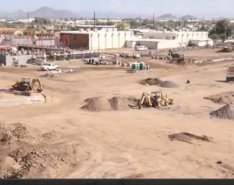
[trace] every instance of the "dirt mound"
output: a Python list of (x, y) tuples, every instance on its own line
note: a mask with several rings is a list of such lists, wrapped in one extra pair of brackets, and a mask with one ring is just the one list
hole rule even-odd
[(166, 88), (175, 88), (179, 87), (178, 84), (175, 83), (171, 81), (163, 81), (157, 78), (150, 78), (140, 81), (140, 84), (153, 86), (154, 85)]
[(130, 109), (130, 106), (135, 105), (137, 105), (137, 99), (132, 97), (114, 97), (109, 100), (112, 110), (126, 110)]
[(225, 119), (234, 119), (234, 106), (232, 105), (226, 105), (217, 110), (210, 113), (211, 118), (216, 117), (214, 118)]
[(160, 85), (163, 81), (157, 78), (148, 78), (146, 79), (141, 81), (140, 83), (144, 85), (148, 85), (146, 84), (151, 85)]
[(110, 111), (127, 110), (131, 108), (131, 106), (137, 106), (137, 99), (133, 97), (123, 97), (117, 96), (109, 99), (105, 97), (98, 97), (90, 98), (85, 100), (86, 103), (87, 104), (80, 108), (93, 112), (108, 111)]
[[(54, 178), (64, 176), (70, 173), (73, 168), (77, 165), (77, 161), (75, 159), (75, 154), (76, 152), (73, 146), (68, 146), (62, 143), (57, 143), (53, 138), (54, 133), (50, 134), (40, 134), (37, 130), (37, 134), (36, 138), (27, 127), (20, 123), (13, 124), (7, 125), (0, 123), (0, 164), (0, 178), (7, 179), (35, 178)], [(50, 136), (50, 139), (47, 137)]]
[(111, 111), (112, 109), (110, 104), (108, 100), (104, 97), (93, 97), (95, 98), (90, 98), (85, 100), (86, 104), (86, 105), (82, 107), (82, 109), (94, 112), (105, 111)]
[(25, 126), (24, 126), (20, 123), (15, 123), (10, 125), (9, 124), (8, 128), (5, 127), (0, 124), (0, 145), (3, 144), (7, 144), (5, 143), (9, 142), (13, 140), (23, 139), (28, 138), (28, 139), (30, 138), (29, 133)]
[(203, 98), (206, 99), (213, 101), (214, 103), (223, 104), (234, 104), (234, 91), (230, 91), (232, 92), (226, 92), (219, 94), (206, 97)]
[(132, 174), (123, 178), (124, 179), (140, 179), (145, 178), (144, 174), (139, 173), (137, 174)]
[(168, 88), (175, 88), (179, 87), (177, 84), (171, 81), (163, 81), (160, 85), (161, 87)]
[(173, 140), (171, 141), (175, 140), (185, 142), (192, 144), (192, 140), (198, 140), (208, 142), (212, 141), (210, 140), (212, 139), (206, 136), (199, 136), (189, 133), (183, 132), (181, 133), (173, 134), (168, 136), (170, 140)]

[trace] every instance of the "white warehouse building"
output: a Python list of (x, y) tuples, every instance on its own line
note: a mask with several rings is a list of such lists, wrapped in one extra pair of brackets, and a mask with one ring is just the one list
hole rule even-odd
[(208, 36), (208, 32), (204, 32), (176, 31), (163, 31), (143, 30), (132, 30), (136, 33), (141, 36), (140, 38), (132, 39), (128, 40), (127, 45), (129, 47), (134, 47), (134, 45), (138, 44), (147, 46), (151, 49), (166, 49), (171, 48), (186, 47), (191, 44), (194, 45), (201, 47), (208, 45), (213, 46), (213, 42)]
[(79, 31), (64, 31), (60, 32), (60, 41), (66, 46), (72, 49), (96, 50), (119, 48), (125, 47), (126, 43), (127, 40), (132, 38), (133, 36), (133, 32), (131, 31), (118, 31), (116, 30), (118, 29), (113, 26), (100, 26), (92, 27), (85, 25), (83, 29), (81, 27)]

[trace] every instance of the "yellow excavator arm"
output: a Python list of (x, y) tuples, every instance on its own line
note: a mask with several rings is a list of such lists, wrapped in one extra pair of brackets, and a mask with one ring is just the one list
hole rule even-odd
[(141, 105), (145, 104), (150, 107), (154, 106), (153, 105), (151, 98), (151, 96), (149, 94), (145, 93), (143, 93), (141, 99), (139, 101), (139, 108), (141, 108)]
[(31, 85), (31, 89), (33, 90), (34, 89), (36, 82), (38, 85), (37, 91), (39, 92), (42, 92), (43, 90), (42, 85), (39, 79), (33, 79)]

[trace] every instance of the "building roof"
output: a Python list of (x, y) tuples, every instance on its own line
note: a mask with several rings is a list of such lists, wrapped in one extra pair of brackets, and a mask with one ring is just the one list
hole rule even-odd
[[(95, 25), (96, 28), (116, 28), (116, 26), (112, 25)], [(81, 28), (94, 28), (94, 25), (79, 25), (76, 27)]]
[(177, 41), (178, 43), (178, 40), (174, 40), (162, 39), (152, 39), (138, 38), (133, 38), (129, 39), (126, 41), (133, 42), (141, 41), (146, 42), (176, 42)]
[(144, 33), (173, 33), (171, 34), (175, 33), (173, 34), (182, 33), (209, 33), (206, 31), (170, 31), (164, 30), (166, 31), (160, 31), (149, 29), (132, 29), (132, 31), (136, 31)]
[(61, 31), (60, 34), (88, 34), (91, 32), (87, 32), (75, 31)]

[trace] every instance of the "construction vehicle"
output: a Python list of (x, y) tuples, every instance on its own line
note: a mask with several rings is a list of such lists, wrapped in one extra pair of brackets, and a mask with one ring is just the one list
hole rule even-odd
[(173, 62), (176, 61), (178, 65), (179, 64), (185, 64), (184, 54), (182, 54), (177, 52), (173, 52), (172, 50), (169, 50), (168, 56), (169, 60)]
[(33, 91), (36, 86), (37, 83), (38, 85), (38, 86), (36, 90), (36, 92), (41, 93), (43, 91), (41, 83), (39, 79), (32, 79), (32, 80), (28, 78), (22, 78), (21, 81), (17, 82), (13, 85), (12, 86), (11, 90), (14, 90), (22, 92), (26, 95), (29, 96), (31, 95), (31, 91)]
[(230, 82), (228, 83), (234, 82), (234, 66), (231, 66), (230, 68), (229, 66), (226, 77), (226, 82)]
[(223, 47), (219, 52), (227, 52), (225, 53), (232, 52), (234, 50), (233, 47), (234, 46), (227, 45)]
[(143, 108), (142, 107), (142, 106), (146, 107), (150, 107), (159, 108), (163, 106), (173, 105), (174, 104), (174, 100), (170, 98), (167, 98), (167, 96), (164, 97), (161, 91), (154, 91), (156, 92), (151, 92), (151, 94), (145, 93), (142, 94), (141, 98), (138, 102), (139, 109)]

